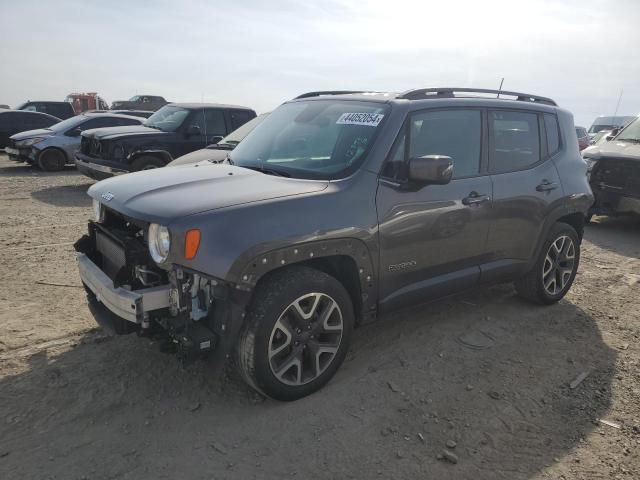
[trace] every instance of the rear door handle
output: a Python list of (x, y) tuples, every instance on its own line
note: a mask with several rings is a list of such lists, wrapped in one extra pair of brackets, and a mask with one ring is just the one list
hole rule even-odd
[(481, 204), (481, 203), (489, 201), (490, 199), (489, 195), (485, 194), (481, 194), (477, 192), (472, 191), (468, 196), (462, 199), (462, 203), (465, 205)]
[(558, 187), (557, 183), (550, 182), (547, 180), (543, 180), (540, 184), (535, 187), (538, 192), (542, 192), (551, 191), (557, 188), (559, 188)]

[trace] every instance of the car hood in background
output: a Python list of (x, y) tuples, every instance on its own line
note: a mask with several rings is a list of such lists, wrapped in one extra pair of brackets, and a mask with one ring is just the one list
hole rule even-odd
[(28, 139), (36, 137), (49, 136), (56, 134), (54, 131), (47, 129), (37, 129), (35, 130), (31, 130), (18, 133), (10, 137), (13, 141), (19, 141)]
[(135, 125), (131, 126), (110, 127), (87, 130), (82, 135), (92, 138), (103, 140), (109, 140), (137, 136), (161, 136), (168, 135), (172, 132), (166, 132), (141, 125)]
[(213, 163), (222, 162), (226, 158), (230, 151), (229, 149), (220, 149), (204, 148), (184, 155), (174, 160), (166, 166), (171, 167), (196, 163), (204, 161), (209, 161)]
[(612, 157), (617, 158), (626, 158), (640, 161), (640, 144), (631, 142), (617, 141), (615, 139), (600, 145), (595, 145), (583, 150), (582, 154), (585, 158), (589, 158), (595, 160), (602, 158)]
[(273, 176), (245, 168), (223, 164), (206, 163), (176, 168), (162, 168), (132, 173), (104, 180), (92, 186), (88, 191), (89, 196), (100, 201), (108, 207), (132, 218), (167, 225), (176, 219), (192, 214), (250, 203), (317, 192), (327, 188), (329, 181), (304, 180)]

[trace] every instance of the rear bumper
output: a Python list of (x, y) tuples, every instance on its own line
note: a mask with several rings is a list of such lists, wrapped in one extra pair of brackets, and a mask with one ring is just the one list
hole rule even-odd
[(81, 153), (76, 153), (75, 158), (75, 163), (78, 170), (83, 174), (91, 178), (98, 180), (109, 178), (113, 176), (124, 174), (129, 172), (125, 165), (121, 163), (108, 161), (91, 157)]
[(77, 260), (80, 276), (83, 283), (95, 296), (98, 301), (114, 314), (123, 319), (134, 323), (141, 324), (146, 314), (158, 310), (169, 307), (169, 284), (133, 291), (118, 287), (114, 287), (113, 281), (85, 254), (77, 252)]

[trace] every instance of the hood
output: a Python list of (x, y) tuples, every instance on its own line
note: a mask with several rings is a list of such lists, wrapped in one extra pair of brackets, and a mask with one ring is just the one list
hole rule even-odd
[(226, 149), (216, 149), (204, 148), (184, 155), (174, 160), (167, 165), (172, 167), (182, 165), (192, 164), (204, 161), (208, 161), (216, 163), (225, 160), (230, 150)]
[(51, 130), (47, 129), (38, 129), (34, 130), (31, 130), (18, 133), (10, 137), (13, 141), (19, 141), (41, 136), (50, 136), (55, 134), (55, 132)]
[(130, 125), (132, 126), (110, 127), (93, 129), (84, 131), (82, 135), (86, 137), (102, 140), (109, 140), (137, 136), (162, 136), (169, 135), (173, 132), (166, 132), (141, 125)]
[(582, 152), (583, 157), (595, 160), (608, 157), (632, 159), (640, 161), (640, 144), (621, 141), (616, 141), (615, 139), (600, 145), (596, 145), (589, 147)]
[(223, 164), (206, 163), (175, 168), (162, 168), (128, 174), (107, 179), (97, 183), (88, 190), (88, 194), (113, 209), (132, 218), (167, 225), (176, 219), (201, 212), (268, 200), (318, 192), (327, 188), (328, 181), (307, 180), (278, 177), (240, 167)]

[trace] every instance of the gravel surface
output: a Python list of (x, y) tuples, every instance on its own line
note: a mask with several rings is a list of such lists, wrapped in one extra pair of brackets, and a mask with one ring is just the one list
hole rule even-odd
[(243, 384), (234, 370), (213, 375), (211, 365), (203, 361), (182, 367), (175, 358), (161, 353), (154, 341), (133, 336), (111, 337), (97, 329), (87, 309), (74, 262), (72, 243), (84, 232), (91, 208), (85, 192), (92, 182), (71, 169), (58, 173), (43, 173), (0, 156), (0, 390), (0, 479), (313, 479), (636, 479), (640, 476), (640, 226), (636, 220), (599, 218), (586, 229), (581, 266), (573, 288), (564, 301), (550, 307), (533, 306), (518, 299), (510, 285), (494, 286), (388, 316), (355, 332), (353, 346), (342, 368), (325, 389), (309, 397), (289, 404), (264, 399)]

